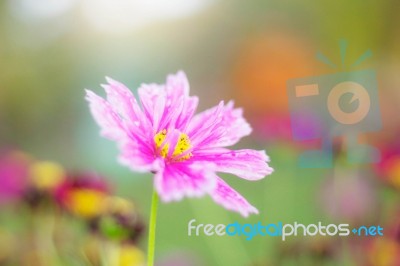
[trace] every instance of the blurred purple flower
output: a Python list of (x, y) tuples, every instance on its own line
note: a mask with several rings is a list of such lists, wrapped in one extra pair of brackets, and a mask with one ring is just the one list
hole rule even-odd
[(228, 209), (241, 213), (245, 217), (252, 213), (258, 213), (257, 209), (250, 205), (247, 200), (225, 183), (215, 172), (222, 172), (231, 173), (248, 180), (259, 180), (274, 171), (268, 164), (269, 159), (265, 152), (248, 149), (234, 151), (224, 148), (235, 144), (243, 137), (251, 133), (251, 128), (242, 116), (242, 110), (233, 108), (233, 101), (225, 105), (222, 101), (215, 107), (194, 116), (199, 99), (195, 96), (189, 96), (189, 86), (187, 78), (182, 71), (168, 77), (165, 85), (151, 84), (143, 84), (138, 90), (141, 107), (132, 93), (125, 85), (108, 78), (108, 84), (103, 86), (107, 94), (107, 101), (88, 90), (86, 98), (89, 102), (92, 114), (101, 128), (101, 135), (118, 143), (121, 153), (119, 158), (120, 162), (135, 171), (149, 171), (155, 173), (154, 186), (161, 199), (165, 202), (180, 200), (184, 197), (199, 197), (209, 193), (214, 201)]
[(21, 152), (15, 151), (0, 153), (0, 205), (11, 203), (17, 200), (22, 198), (27, 187), (28, 183), (28, 174), (30, 161), (27, 156)]

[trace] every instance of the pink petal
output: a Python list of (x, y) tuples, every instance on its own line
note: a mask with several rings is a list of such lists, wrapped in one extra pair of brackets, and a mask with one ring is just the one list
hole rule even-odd
[(189, 95), (190, 88), (188, 80), (185, 73), (182, 71), (178, 71), (175, 75), (171, 74), (172, 75), (168, 75), (166, 84), (167, 88), (168, 96), (169, 94), (170, 98), (176, 100), (182, 96), (186, 97), (190, 96)]
[(146, 132), (149, 126), (149, 121), (145, 118), (143, 113), (136, 99), (130, 90), (123, 84), (108, 77), (106, 77), (109, 84), (103, 86), (107, 94), (107, 100), (115, 109), (127, 125), (127, 129), (128, 128), (138, 134), (140, 130), (141, 135)]
[(107, 96), (107, 101), (116, 108), (116, 109), (121, 116), (126, 119), (137, 121), (139, 120), (138, 116), (142, 113), (137, 102), (134, 96), (130, 90), (123, 84), (108, 77), (105, 78), (109, 84), (101, 86), (106, 90)]
[(216, 166), (216, 172), (223, 172), (233, 174), (245, 179), (250, 180), (258, 180), (263, 178), (267, 175), (271, 174), (273, 170), (268, 164), (269, 158), (264, 151), (258, 151), (249, 149), (239, 150), (217, 149), (211, 149), (207, 150), (198, 150), (193, 151), (193, 158), (197, 161), (206, 161), (213, 162)]
[(184, 132), (186, 128), (193, 115), (196, 110), (198, 103), (198, 97), (189, 97), (189, 93), (190, 89), (188, 79), (183, 71), (179, 71), (176, 75), (171, 75), (167, 76), (166, 89), (170, 105), (168, 106), (171, 108), (175, 108), (180, 107), (179, 109), (181, 110), (179, 114), (175, 120), (175, 128), (180, 130)]
[(153, 129), (153, 134), (165, 129), (178, 129), (184, 132), (193, 115), (198, 105), (198, 97), (189, 97), (189, 84), (185, 74), (181, 71), (174, 75), (170, 75), (167, 77), (167, 81), (165, 85), (151, 84), (143, 84), (138, 90), (139, 96), (147, 119), (151, 122)]
[(145, 116), (146, 116), (148, 121), (150, 121), (153, 129), (152, 134), (154, 134), (160, 131), (159, 125), (162, 118), (165, 112), (165, 108), (167, 99), (165, 88), (163, 85), (153, 84), (142, 84), (138, 91), (138, 92)]
[(121, 152), (119, 156), (118, 160), (121, 164), (126, 166), (130, 168), (131, 170), (139, 172), (147, 172), (158, 171), (160, 167), (154, 155), (154, 150), (148, 145), (142, 143), (138, 143), (133, 141), (127, 141), (127, 142), (120, 144), (120, 148)]
[(240, 213), (243, 217), (248, 217), (251, 213), (258, 214), (258, 210), (254, 207), (242, 196), (225, 182), (221, 178), (217, 177), (217, 184), (215, 190), (211, 192), (211, 196), (216, 203), (221, 205), (228, 210), (234, 211)]
[(138, 171), (148, 171), (153, 169), (155, 160), (154, 153), (154, 149), (153, 136), (148, 134), (148, 130), (143, 131), (139, 125), (141, 123), (134, 121), (143, 115), (133, 96), (126, 87), (115, 81), (108, 79), (111, 85), (104, 85), (110, 103), (89, 90), (86, 97), (89, 102), (91, 111), (95, 119), (101, 128), (101, 134), (109, 139), (117, 141), (121, 152), (119, 159), (120, 163), (128, 166), (132, 169)]
[(164, 169), (162, 169), (155, 174), (155, 187), (161, 199), (165, 202), (181, 200), (184, 197), (200, 197), (207, 193), (211, 192), (215, 187), (215, 175), (213, 172), (213, 165), (208, 163), (192, 163), (189, 161), (170, 164), (166, 164)]
[(119, 140), (126, 137), (126, 133), (121, 120), (119, 116), (108, 102), (91, 91), (86, 89), (86, 99), (89, 103), (90, 109), (92, 114), (94, 118), (101, 128), (101, 135), (112, 140)]
[(188, 128), (188, 134), (191, 139), (192, 145), (196, 147), (200, 145), (208, 136), (212, 135), (212, 133), (218, 125), (222, 121), (224, 104), (222, 100), (217, 106), (206, 111), (193, 117), (193, 118)]
[(193, 96), (195, 97), (188, 97), (184, 102), (181, 113), (177, 119), (175, 127), (181, 131), (184, 132), (186, 131), (189, 124), (197, 108), (199, 100), (198, 97)]
[[(252, 130), (250, 126), (243, 117), (243, 112), (241, 108), (233, 109), (233, 102), (231, 101), (226, 105), (214, 107), (199, 114), (194, 117), (189, 128), (189, 135), (194, 139), (193, 141), (200, 147), (224, 147), (236, 144), (241, 138), (250, 134)], [(211, 131), (204, 131), (204, 125), (210, 124), (213, 119), (215, 121), (214, 126)]]

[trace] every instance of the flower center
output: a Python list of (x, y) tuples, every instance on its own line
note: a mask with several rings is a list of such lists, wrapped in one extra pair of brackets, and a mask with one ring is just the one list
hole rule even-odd
[[(188, 159), (193, 155), (189, 152), (187, 152), (191, 147), (190, 139), (189, 139), (188, 135), (184, 133), (180, 133), (180, 134), (175, 146), (171, 157), (175, 160), (178, 161), (184, 161)], [(167, 158), (169, 153), (170, 143), (165, 141), (168, 137), (168, 133), (166, 129), (164, 129), (155, 135), (154, 138), (155, 143), (157, 151), (163, 158)]]

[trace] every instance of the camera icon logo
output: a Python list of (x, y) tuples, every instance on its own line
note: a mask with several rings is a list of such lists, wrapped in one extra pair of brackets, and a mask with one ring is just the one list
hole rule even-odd
[(346, 145), (348, 161), (352, 163), (372, 163), (380, 161), (380, 153), (375, 147), (358, 143), (358, 134), (363, 133), (378, 131), (382, 128), (381, 122), (376, 77), (375, 71), (371, 70), (360, 70), (362, 71), (344, 72), (320, 76), (294, 79), (289, 80), (287, 84), (293, 138), (298, 141), (319, 140), (321, 144), (320, 149), (306, 151), (301, 154), (299, 160), (300, 167), (309, 168), (322, 168), (331, 167), (333, 162), (333, 152), (332, 145), (334, 137), (344, 137)]
[[(327, 104), (330, 115), (339, 123), (347, 125), (356, 124), (362, 121), (367, 115), (370, 109), (370, 98), (368, 93), (366, 89), (358, 83), (346, 81), (338, 84), (329, 92)], [(340, 104), (340, 98), (348, 93), (353, 95), (351, 101), (350, 99), (350, 104), (355, 101), (359, 101), (357, 109), (353, 111), (348, 113), (342, 110)]]

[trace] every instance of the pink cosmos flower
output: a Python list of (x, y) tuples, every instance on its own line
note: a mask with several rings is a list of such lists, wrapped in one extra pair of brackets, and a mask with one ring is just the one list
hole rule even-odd
[(119, 162), (133, 170), (145, 172), (149, 171), (154, 173), (154, 186), (162, 201), (167, 202), (180, 200), (184, 197), (198, 197), (209, 194), (215, 202), (230, 210), (238, 212), (246, 217), (252, 213), (258, 213), (257, 209), (216, 174), (216, 172), (223, 172), (233, 174), (248, 180), (259, 180), (272, 173), (273, 169), (268, 165), (269, 159), (265, 152), (248, 149), (238, 150), (232, 150), (224, 148), (235, 144), (243, 137), (251, 133), (251, 128), (242, 115), (242, 109), (235, 109), (232, 101), (225, 105), (222, 101), (216, 106), (194, 116), (199, 99), (195, 96), (189, 96), (189, 84), (186, 75), (182, 72), (168, 76), (165, 84), (144, 84), (138, 89), (139, 103), (130, 90), (124, 85), (107, 77), (108, 84), (103, 86), (107, 95), (107, 101), (91, 91), (87, 90), (86, 98), (90, 104), (91, 111), (95, 119), (101, 128), (101, 135), (117, 142), (120, 150)]

